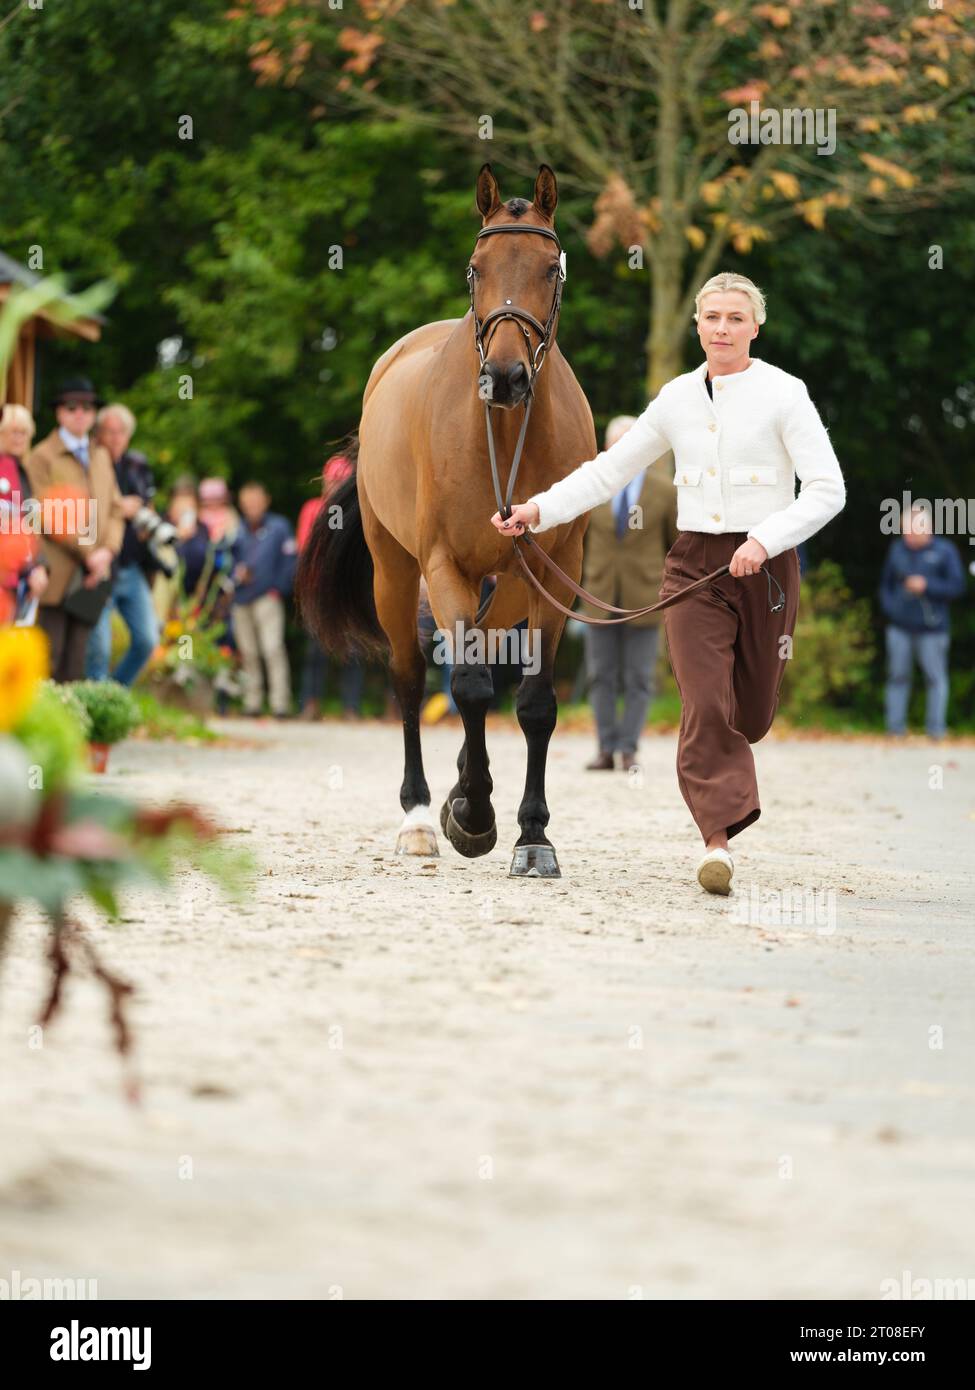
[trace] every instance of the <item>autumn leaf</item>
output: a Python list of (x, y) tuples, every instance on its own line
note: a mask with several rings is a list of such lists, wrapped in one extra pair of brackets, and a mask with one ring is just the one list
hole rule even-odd
[(786, 5), (759, 4), (753, 7), (752, 13), (757, 17), (765, 19), (775, 27), (780, 28), (787, 27), (791, 22), (791, 13)]
[(871, 154), (861, 152), (859, 158), (873, 172), (891, 180), (899, 187), (907, 189), (913, 187), (917, 180), (913, 174), (890, 161)]
[(901, 113), (903, 119), (906, 124), (918, 124), (931, 122), (937, 119), (936, 109), (930, 105), (915, 104), (904, 108)]
[(741, 87), (726, 90), (718, 94), (722, 99), (732, 105), (741, 105), (754, 101), (761, 101), (763, 95), (768, 86), (766, 82), (757, 79), (753, 79)]
[(786, 171), (772, 171), (769, 176), (772, 183), (782, 196), (791, 200), (797, 199), (800, 194), (800, 183), (796, 176)]

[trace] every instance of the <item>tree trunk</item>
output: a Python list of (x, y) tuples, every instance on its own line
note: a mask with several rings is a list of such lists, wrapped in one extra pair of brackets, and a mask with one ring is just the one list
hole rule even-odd
[(684, 358), (679, 345), (683, 337), (677, 318), (679, 303), (682, 296), (678, 266), (669, 274), (650, 273), (650, 326), (647, 342), (647, 370), (646, 387), (648, 400), (654, 398), (662, 386), (685, 370)]
[(647, 394), (652, 399), (663, 386), (683, 369), (683, 337), (678, 315), (682, 294), (682, 269), (687, 250), (680, 186), (680, 154), (682, 127), (680, 101), (681, 68), (680, 40), (685, 18), (685, 5), (672, 2), (668, 10), (660, 45), (662, 68), (658, 91), (659, 115), (655, 141), (658, 185), (658, 227), (650, 235), (647, 250), (650, 267), (650, 323), (647, 347)]

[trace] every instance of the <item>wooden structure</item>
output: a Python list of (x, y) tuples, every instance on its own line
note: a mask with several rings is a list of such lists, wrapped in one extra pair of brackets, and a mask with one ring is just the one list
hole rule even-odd
[[(38, 403), (36, 397), (37, 384), (36, 357), (38, 340), (60, 336), (73, 336), (95, 343), (101, 337), (102, 316), (76, 318), (64, 323), (55, 323), (42, 310), (22, 325), (5, 380), (0, 379), (0, 404), (8, 402), (25, 405), (36, 416)], [(33, 287), (42, 278), (0, 251), (0, 304), (5, 302), (14, 286)]]

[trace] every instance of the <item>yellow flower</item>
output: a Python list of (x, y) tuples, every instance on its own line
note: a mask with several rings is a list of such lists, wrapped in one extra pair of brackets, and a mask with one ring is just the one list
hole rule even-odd
[(183, 630), (181, 622), (175, 618), (165, 623), (164, 634), (167, 640), (172, 640), (180, 636)]
[(14, 727), (33, 702), (37, 684), (48, 676), (48, 645), (46, 635), (37, 627), (9, 628), (0, 633), (0, 730), (6, 731)]

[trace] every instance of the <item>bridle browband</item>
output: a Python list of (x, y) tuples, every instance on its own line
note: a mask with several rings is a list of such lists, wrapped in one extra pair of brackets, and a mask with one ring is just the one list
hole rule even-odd
[[(490, 414), (491, 401), (485, 396), (485, 416), (489, 454), (495, 495), (501, 517), (506, 520), (511, 514), (511, 503), (534, 397), (534, 382), (549, 350), (561, 305), (562, 291), (566, 276), (565, 255), (554, 230), (541, 226), (514, 223), (482, 228), (476, 239), (499, 233), (524, 232), (543, 236), (554, 241), (560, 250), (560, 267), (551, 309), (544, 326), (535, 316), (508, 301), (479, 319), (474, 303), (474, 268), (469, 265), (466, 273), (474, 328), (474, 342), (479, 358), (482, 376), (492, 337), (499, 323), (509, 320), (517, 323), (525, 338), (531, 365), (525, 400), (525, 412), (512, 461), (506, 497), (502, 495)], [(590, 625), (613, 625), (626, 622), (673, 605), (698, 590), (729, 573), (730, 566), (726, 565), (655, 604), (639, 609), (629, 610), (605, 603), (575, 583), (533, 538), (526, 529), (524, 536), (511, 536), (515, 552), (524, 575), (549, 603), (567, 615)], [(519, 539), (532, 548), (547, 567), (579, 597), (601, 609), (621, 616), (594, 619), (567, 607), (546, 590), (528, 564)], [(768, 582), (770, 609), (774, 612), (785, 606), (784, 592), (769, 571), (765, 570)], [(475, 624), (480, 625), (494, 597), (493, 590), (476, 614)], [(540, 336), (538, 346), (533, 352), (528, 327)], [(773, 605), (771, 599), (771, 584), (774, 580), (779, 591), (779, 600)], [(492, 330), (485, 340), (485, 331), (490, 325)]]

